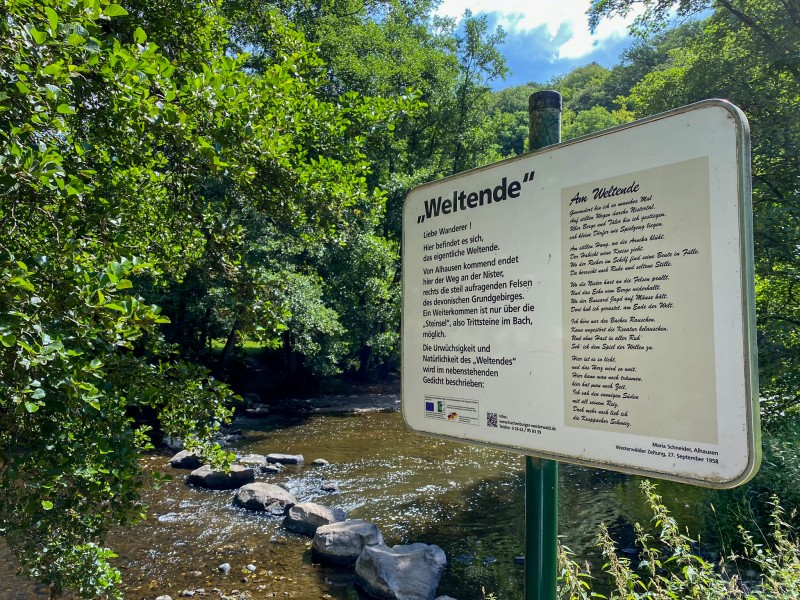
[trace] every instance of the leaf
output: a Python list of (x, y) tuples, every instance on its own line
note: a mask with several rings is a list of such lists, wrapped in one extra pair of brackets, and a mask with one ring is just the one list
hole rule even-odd
[(52, 502), (47, 500), (43, 500), (41, 503), (43, 509), (47, 511), (51, 510), (54, 506)]
[(55, 36), (57, 32), (58, 23), (59, 21), (57, 13), (50, 7), (45, 7), (45, 12), (47, 16), (49, 22), (51, 33)]
[(109, 17), (113, 17), (124, 16), (128, 14), (127, 10), (121, 6), (116, 4), (111, 4), (103, 10), (103, 15)]
[(9, 284), (17, 286), (25, 290), (30, 292), (34, 292), (35, 288), (31, 282), (27, 280), (20, 277), (12, 277), (9, 282)]
[(131, 281), (127, 279), (121, 279), (116, 283), (116, 288), (117, 290), (121, 290), (128, 289), (133, 287), (133, 285)]
[(63, 104), (60, 104), (57, 108), (57, 112), (61, 114), (75, 114), (76, 112), (74, 109), (64, 102)]
[(15, 343), (16, 339), (15, 335), (11, 334), (5, 334), (0, 337), (0, 342), (4, 347), (8, 348), (12, 347)]
[(32, 394), (31, 398), (34, 399), (38, 400), (43, 398), (46, 396), (46, 392), (41, 388), (39, 388)]
[(147, 35), (145, 31), (141, 27), (137, 27), (134, 33), (134, 41), (138, 44), (144, 44), (147, 39)]
[(30, 31), (31, 35), (37, 44), (42, 44), (47, 40), (47, 35), (45, 32), (41, 32), (31, 26)]
[(105, 270), (105, 274), (108, 278), (111, 283), (117, 283), (118, 279), (119, 279), (117, 265), (109, 265)]
[(29, 413), (33, 413), (39, 410), (40, 406), (36, 403), (34, 403), (26, 401), (24, 404), (26, 409)]
[(71, 46), (77, 46), (85, 44), (85, 39), (80, 35), (76, 33), (72, 33), (68, 38), (67, 43)]

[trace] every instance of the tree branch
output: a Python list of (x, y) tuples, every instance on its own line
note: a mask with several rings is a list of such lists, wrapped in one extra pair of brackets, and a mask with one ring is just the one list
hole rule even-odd
[(791, 50), (783, 46), (762, 26), (753, 18), (733, 6), (730, 0), (715, 0), (717, 4), (727, 10), (733, 16), (745, 25), (749, 27), (760, 37), (761, 37), (772, 50), (786, 57), (787, 61), (784, 66), (789, 71), (798, 79), (800, 79), (800, 69), (791, 63), (792, 54)]
[(775, 196), (777, 201), (781, 203), (786, 203), (786, 199), (777, 186), (766, 178), (765, 176), (757, 174), (753, 174), (753, 178), (759, 181), (765, 185)]
[(796, 0), (781, 0), (782, 3), (790, 17), (795, 27), (800, 27), (800, 7), (796, 2)]

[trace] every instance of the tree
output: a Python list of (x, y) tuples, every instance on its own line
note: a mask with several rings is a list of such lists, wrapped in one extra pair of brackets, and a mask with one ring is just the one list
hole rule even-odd
[(340, 339), (346, 346), (350, 359), (347, 367), (357, 371), (362, 378), (366, 377), (373, 364), (396, 366), (399, 353), (400, 306), (399, 301), (400, 283), (399, 244), (374, 233), (374, 225), (365, 224), (364, 229), (353, 237), (347, 245), (332, 247), (326, 250), (323, 269), (327, 295), (331, 305), (339, 315), (344, 328)]
[[(702, 32), (683, 47), (671, 49), (669, 61), (661, 68), (645, 76), (631, 91), (629, 105), (639, 117), (708, 97), (728, 98), (744, 110), (751, 124), (757, 312), (762, 414), (766, 422), (780, 418), (800, 404), (800, 371), (796, 368), (800, 357), (800, 315), (796, 298), (800, 269), (800, 206), (797, 195), (800, 184), (800, 126), (796, 109), (800, 96), (800, 8), (794, 0), (720, 0), (711, 2), (681, 2), (677, 13), (685, 15), (700, 9), (713, 8), (715, 12), (703, 24)], [(640, 25), (652, 27), (661, 25), (671, 2), (654, 2), (639, 20)], [(616, 0), (612, 2), (594, 1), (591, 11), (594, 19), (626, 10), (635, 3)]]
[(529, 98), (532, 93), (546, 88), (543, 84), (528, 83), (528, 84), (507, 88), (494, 92), (491, 97), (491, 105), (488, 112), (489, 116), (489, 123), (484, 127), (494, 133), (498, 151), (503, 158), (519, 155), (525, 152), (528, 138), (529, 120)]
[(606, 82), (612, 72), (596, 63), (591, 63), (584, 66), (576, 68), (564, 75), (553, 79), (552, 85), (562, 93), (564, 105), (568, 107), (575, 112), (586, 110), (599, 106), (611, 111), (614, 107), (613, 103), (615, 99), (609, 95), (606, 89)]
[[(400, 237), (401, 204), (411, 185), (501, 157), (491, 129), (485, 126), (485, 110), (490, 98), (487, 82), (506, 71), (496, 45), (502, 40), (502, 31), (490, 36), (486, 19), (467, 16), (460, 30), (453, 21), (432, 17), (433, 2), (429, 0), (383, 0), (351, 2), (292, 0), (285, 2), (256, 2), (252, 0), (227, 0), (223, 6), (232, 24), (234, 48), (253, 50), (249, 63), (257, 72), (273, 59), (270, 24), (276, 18), (291, 18), (311, 41), (326, 64), (322, 93), (328, 97), (354, 93), (391, 99), (403, 105), (406, 111), (387, 128), (370, 131), (363, 146), (371, 167), (366, 176), (370, 190), (386, 190), (387, 212), (363, 210), (351, 220), (350, 235), (323, 255), (315, 252), (299, 252), (292, 261), (297, 272), (321, 274), (326, 282), (337, 281), (337, 286), (326, 285), (321, 301), (335, 311), (342, 330), (316, 342), (338, 351), (325, 353), (327, 364), (338, 352), (342, 368), (357, 368), (363, 377), (366, 368), (396, 356), (398, 336), (399, 256), (395, 249)], [(287, 343), (304, 338), (291, 329), (304, 321), (291, 319), (282, 335)], [(322, 362), (305, 355), (302, 360), (320, 370)]]
[(595, 63), (576, 68), (562, 76), (553, 79), (550, 86), (561, 92), (563, 100), (562, 123), (562, 137), (565, 141), (616, 126), (632, 120), (632, 114), (623, 107), (617, 109), (620, 100), (615, 93), (615, 87), (610, 85), (613, 72)]
[(459, 73), (453, 109), (454, 116), (450, 126), (453, 130), (453, 143), (451, 175), (477, 165), (473, 157), (481, 151), (472, 142), (479, 123), (482, 107), (487, 98), (489, 90), (488, 84), (498, 78), (505, 78), (508, 71), (504, 58), (497, 47), (506, 39), (502, 28), (498, 27), (494, 33), (489, 33), (486, 15), (473, 16), (470, 10), (466, 10), (462, 21), (463, 33), (456, 38)]
[[(134, 524), (144, 512), (138, 493), (147, 477), (137, 458), (152, 445), (150, 425), (181, 439), (220, 466), (231, 458), (213, 443), (213, 435), (230, 414), (225, 403), (232, 394), (199, 365), (182, 360), (162, 334), (168, 320), (152, 298), (201, 269), (214, 269), (213, 284), (224, 282), (235, 292), (234, 314), (244, 322), (277, 325), (281, 310), (272, 305), (274, 280), (261, 274), (242, 220), (253, 214), (294, 235), (299, 244), (315, 246), (340, 239), (353, 213), (376, 202), (366, 186), (365, 135), (387, 124), (398, 105), (348, 94), (331, 101), (320, 100), (324, 66), (299, 35), (279, 20), (272, 23), (274, 59), (257, 73), (247, 67), (246, 57), (229, 54), (216, 2), (132, 2), (125, 7), (105, 0), (9, 0), (0, 27), (0, 196), (0, 529), (25, 573), (50, 587), (53, 598), (69, 588), (85, 597), (118, 596), (119, 573), (108, 563), (114, 554), (102, 545), (110, 526)], [(255, 308), (247, 303), (254, 298), (264, 302)]]
[(748, 29), (759, 41), (770, 62), (781, 65), (795, 74), (800, 74), (796, 51), (796, 38), (792, 33), (800, 22), (800, 4), (795, 0), (780, 0), (776, 2), (760, 0), (676, 0), (592, 0), (588, 13), (590, 26), (594, 31), (601, 19), (617, 15), (626, 16), (638, 5), (644, 9), (632, 24), (632, 31), (642, 34), (665, 28), (673, 13), (679, 18), (689, 18), (708, 10), (714, 10), (717, 16), (724, 16), (732, 27), (743, 27)]
[(660, 70), (670, 63), (672, 53), (685, 47), (702, 34), (703, 26), (703, 21), (688, 21), (682, 25), (643, 37), (636, 38), (631, 46), (622, 52), (619, 64), (612, 67), (609, 75), (605, 82), (605, 86), (608, 95), (616, 104), (619, 97), (628, 96), (632, 88), (650, 72)]
[(610, 111), (602, 106), (596, 106), (590, 109), (582, 111), (576, 114), (568, 109), (564, 111), (562, 127), (562, 137), (564, 141), (570, 140), (581, 136), (611, 128), (623, 124), (632, 120), (632, 113), (626, 110), (618, 110)]

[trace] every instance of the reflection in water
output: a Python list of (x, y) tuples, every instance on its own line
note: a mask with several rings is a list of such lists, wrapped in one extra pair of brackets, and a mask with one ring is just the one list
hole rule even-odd
[[(442, 546), (448, 557), (448, 566), (438, 591), (463, 600), (481, 598), (481, 586), (501, 599), (516, 599), (522, 596), (523, 572), (513, 559), (523, 553), (524, 525), (522, 458), (514, 454), (418, 436), (406, 429), (398, 412), (375, 412), (344, 416), (324, 415), (290, 421), (274, 416), (261, 421), (242, 421), (236, 425), (245, 429), (245, 438), (235, 450), (240, 453), (279, 453), (304, 454), (306, 466), (286, 468), (281, 474), (260, 478), (287, 487), (298, 499), (344, 508), (350, 518), (368, 519), (380, 527), (389, 545), (421, 541)], [(183, 484), (185, 472), (170, 469), (164, 456), (150, 457), (151, 466), (175, 476), (159, 490), (146, 493), (151, 517), (133, 530), (115, 531), (107, 542), (118, 554), (125, 584), (125, 598), (153, 598), (164, 593), (178, 598), (182, 590), (249, 591), (252, 598), (276, 597), (358, 599), (352, 588), (352, 572), (312, 565), (310, 555), (310, 539), (284, 531), (278, 518), (249, 513), (230, 504), (233, 492), (196, 489)], [(598, 524), (604, 522), (622, 537), (621, 548), (632, 542), (624, 539), (631, 523), (649, 521), (635, 478), (563, 464), (560, 471), (559, 531), (562, 539), (581, 559), (588, 558), (599, 572), (599, 559), (594, 543)], [(693, 503), (699, 493), (692, 487), (664, 483), (659, 488), (681, 523), (692, 522), (683, 505)], [(11, 579), (12, 568), (3, 560), (0, 576), (0, 597), (24, 600), (43, 596)], [(323, 481), (338, 484), (336, 493), (322, 491)], [(325, 458), (331, 464), (320, 467), (310, 465), (315, 458)], [(217, 569), (224, 562), (232, 568), (226, 575)]]

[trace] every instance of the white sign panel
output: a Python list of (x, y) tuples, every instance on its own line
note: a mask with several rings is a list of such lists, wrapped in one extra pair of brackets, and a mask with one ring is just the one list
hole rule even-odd
[(607, 132), (458, 175), (414, 189), (405, 202), (403, 218), (403, 415), (409, 427), (418, 432), (489, 445), (540, 456), (717, 487), (737, 486), (753, 475), (759, 462), (748, 131), (744, 114), (724, 101), (708, 101)]

